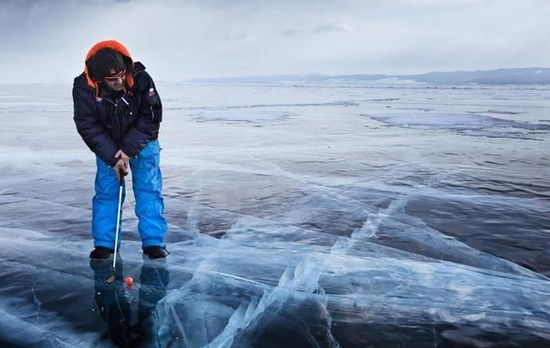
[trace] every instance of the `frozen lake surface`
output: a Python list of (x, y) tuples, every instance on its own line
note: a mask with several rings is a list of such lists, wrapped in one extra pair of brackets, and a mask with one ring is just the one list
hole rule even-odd
[[(87, 256), (92, 247), (90, 227), (95, 160), (76, 132), (72, 119), (71, 85), (58, 84), (0, 85), (0, 315), (0, 347), (95, 347), (100, 346), (231, 347), (550, 347), (550, 86), (449, 86), (370, 84), (191, 84), (157, 83), (165, 108), (160, 138), (166, 214), (170, 229), (167, 238), (169, 256), (165, 262), (142, 259), (131, 190), (123, 207), (123, 239), (116, 283), (105, 285), (112, 260), (91, 263)], [(132, 287), (123, 286), (122, 278), (130, 276), (136, 280)]]

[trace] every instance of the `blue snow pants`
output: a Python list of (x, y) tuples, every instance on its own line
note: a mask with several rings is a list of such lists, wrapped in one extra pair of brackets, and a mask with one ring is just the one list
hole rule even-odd
[[(135, 213), (139, 220), (138, 228), (142, 243), (142, 247), (156, 246), (165, 247), (163, 240), (168, 227), (163, 216), (164, 204), (161, 194), (162, 188), (162, 177), (159, 165), (160, 149), (158, 140), (154, 140), (144, 147), (136, 158), (130, 159), (130, 167), (132, 174), (133, 190), (136, 202)], [(114, 249), (119, 192), (120, 184), (116, 177), (115, 170), (96, 156), (97, 169), (95, 183), (95, 195), (92, 202), (92, 233), (94, 241), (94, 247), (103, 247)], [(122, 234), (119, 229), (119, 246)], [(125, 186), (123, 192), (123, 202), (125, 198)]]

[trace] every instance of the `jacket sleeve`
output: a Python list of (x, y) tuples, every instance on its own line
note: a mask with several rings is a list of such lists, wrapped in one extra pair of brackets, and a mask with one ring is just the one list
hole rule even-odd
[(114, 157), (118, 149), (115, 143), (102, 124), (97, 119), (94, 114), (93, 96), (86, 91), (73, 87), (74, 120), (78, 132), (88, 147), (101, 159), (110, 166), (114, 166), (118, 160)]
[(139, 107), (139, 113), (136, 121), (126, 134), (121, 145), (121, 150), (128, 156), (133, 158), (137, 157), (140, 151), (151, 141), (157, 138), (162, 118), (162, 104), (154, 83), (149, 74), (145, 71), (140, 71), (136, 76), (137, 87), (135, 92), (140, 94), (138, 98), (140, 102)]

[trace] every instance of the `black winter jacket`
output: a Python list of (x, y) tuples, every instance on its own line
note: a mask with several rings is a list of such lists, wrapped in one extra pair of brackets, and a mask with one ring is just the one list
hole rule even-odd
[(134, 62), (133, 67), (133, 84), (132, 88), (116, 96), (98, 96), (98, 91), (89, 86), (85, 72), (75, 78), (73, 87), (74, 119), (78, 131), (88, 147), (108, 165), (113, 166), (117, 163), (118, 159), (114, 157), (119, 149), (132, 158), (137, 157), (140, 151), (151, 141), (158, 138), (159, 128), (162, 117), (162, 105), (153, 80), (140, 62)]

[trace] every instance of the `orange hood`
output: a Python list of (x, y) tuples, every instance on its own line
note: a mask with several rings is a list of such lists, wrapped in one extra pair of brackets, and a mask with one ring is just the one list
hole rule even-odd
[(98, 82), (94, 81), (90, 76), (87, 63), (89, 59), (95, 55), (98, 51), (104, 48), (110, 48), (120, 53), (123, 57), (124, 61), (126, 65), (126, 88), (128, 89), (132, 88), (134, 84), (133, 73), (133, 61), (126, 47), (117, 41), (113, 40), (107, 40), (96, 43), (88, 52), (86, 56), (84, 72), (88, 86), (94, 89), (96, 93), (96, 98), (99, 90)]

